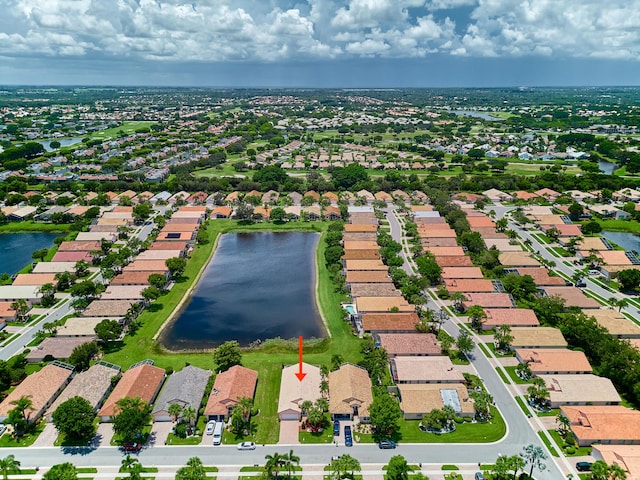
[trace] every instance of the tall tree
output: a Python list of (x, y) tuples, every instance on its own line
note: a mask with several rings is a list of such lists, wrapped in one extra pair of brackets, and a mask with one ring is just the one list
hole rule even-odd
[(219, 372), (225, 371), (235, 365), (240, 365), (242, 356), (238, 342), (234, 340), (223, 343), (213, 351), (213, 360), (216, 367)]
[(83, 397), (75, 396), (60, 404), (54, 412), (52, 416), (53, 423), (57, 430), (67, 438), (73, 440), (90, 440), (93, 436), (95, 432), (94, 421), (96, 417), (96, 412), (90, 403)]
[(402, 413), (398, 402), (388, 394), (383, 394), (376, 396), (370, 406), (369, 410), (372, 426), (379, 432), (384, 435), (391, 435), (398, 427), (398, 422), (402, 416)]
[(116, 414), (113, 420), (113, 429), (116, 434), (119, 435), (123, 442), (130, 442), (134, 440), (151, 421), (151, 407), (147, 405), (144, 401), (139, 398), (132, 398), (126, 397), (116, 402)]
[(409, 476), (410, 469), (408, 464), (406, 460), (402, 455), (396, 455), (391, 457), (387, 465), (387, 469), (386, 480), (408, 480)]
[(186, 466), (179, 469), (176, 473), (175, 480), (207, 480), (206, 471), (199, 457), (191, 457), (187, 462)]
[(533, 469), (536, 468), (541, 471), (543, 471), (546, 469), (546, 465), (543, 461), (548, 458), (541, 446), (530, 444), (524, 447), (523, 446), (523, 451), (520, 455), (525, 461), (525, 463), (531, 466), (530, 470), (529, 477), (532, 477)]
[(54, 465), (43, 475), (42, 480), (78, 480), (78, 475), (76, 467), (70, 462)]
[(184, 272), (186, 268), (186, 260), (181, 257), (168, 258), (170, 259), (165, 260), (165, 263), (169, 271), (172, 278), (175, 279), (181, 276)]
[(0, 471), (2, 472), (4, 480), (7, 480), (10, 472), (15, 472), (19, 470), (21, 463), (15, 459), (14, 455), (9, 455), (1, 459), (0, 460)]

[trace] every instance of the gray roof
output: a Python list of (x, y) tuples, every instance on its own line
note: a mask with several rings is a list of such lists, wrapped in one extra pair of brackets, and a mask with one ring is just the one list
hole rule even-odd
[(183, 408), (189, 405), (198, 410), (205, 392), (206, 386), (212, 372), (208, 370), (204, 370), (193, 366), (187, 366), (182, 370), (169, 376), (156, 402), (152, 415), (168, 411), (169, 405), (176, 403), (180, 404)]

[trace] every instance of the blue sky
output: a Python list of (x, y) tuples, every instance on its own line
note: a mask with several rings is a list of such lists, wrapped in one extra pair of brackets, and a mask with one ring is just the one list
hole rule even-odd
[(412, 87), (558, 85), (638, 85), (640, 78), (640, 0), (403, 0), (193, 0), (189, 3), (181, 0), (0, 0), (0, 84), (146, 85), (268, 87)]

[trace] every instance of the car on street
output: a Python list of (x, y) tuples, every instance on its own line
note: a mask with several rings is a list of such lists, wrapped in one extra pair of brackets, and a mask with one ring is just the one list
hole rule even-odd
[(214, 431), (216, 422), (213, 420), (212, 420), (207, 423), (205, 432), (207, 436), (208, 435), (212, 435)]
[(134, 442), (125, 442), (122, 447), (122, 449), (126, 452), (138, 452), (141, 450), (142, 446), (141, 444)]
[(395, 449), (397, 445), (396, 443), (390, 440), (382, 440), (378, 442), (378, 445), (380, 449)]
[(579, 471), (590, 471), (592, 466), (592, 463), (583, 461), (584, 462), (577, 462), (576, 465), (576, 469)]
[(237, 444), (237, 449), (240, 450), (255, 450), (256, 448), (256, 444), (253, 442), (244, 442)]
[(476, 472), (475, 475), (474, 479), (477, 480), (484, 480), (485, 478), (482, 472)]
[(339, 436), (340, 430), (340, 421), (338, 420), (334, 420), (333, 427), (333, 435), (335, 436)]
[(585, 281), (581, 280), (579, 280), (575, 285), (576, 287), (583, 288), (587, 286)]

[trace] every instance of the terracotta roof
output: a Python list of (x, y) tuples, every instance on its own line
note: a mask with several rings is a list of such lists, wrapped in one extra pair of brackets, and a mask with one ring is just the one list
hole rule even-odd
[(481, 269), (478, 267), (443, 267), (441, 275), (443, 279), (484, 279)]
[(495, 224), (492, 219), (486, 216), (471, 216), (467, 215), (467, 221), (471, 227), (495, 227)]
[(90, 337), (56, 337), (58, 336), (45, 338), (37, 347), (32, 347), (30, 351), (26, 356), (27, 361), (34, 362), (42, 361), (48, 356), (58, 359), (64, 360), (69, 358), (76, 347), (94, 340)]
[(381, 260), (346, 260), (346, 270), (349, 271), (375, 271), (373, 270), (388, 272), (388, 267), (383, 264)]
[(470, 257), (465, 255), (461, 255), (459, 256), (436, 256), (435, 260), (438, 265), (443, 268), (446, 267), (472, 267), (473, 265), (472, 261)]
[(373, 400), (372, 391), (372, 385), (367, 371), (360, 367), (348, 363), (343, 365), (337, 370), (329, 373), (329, 411), (333, 414), (353, 414), (353, 407), (358, 406), (359, 416), (369, 417), (369, 407)]
[(505, 293), (465, 293), (466, 300), (462, 301), (465, 309), (471, 306), (476, 305), (487, 308), (499, 308), (512, 309), (514, 306), (513, 301), (510, 295)]
[(148, 272), (140, 271), (132, 271), (128, 272), (124, 272), (116, 276), (111, 280), (110, 285), (148, 285), (148, 279), (149, 275), (155, 273), (164, 275), (167, 272), (163, 271)]
[(625, 251), (613, 250), (604, 250), (598, 252), (597, 255), (603, 259), (605, 264), (613, 266), (618, 265), (632, 265), (631, 260), (627, 256)]
[(627, 474), (627, 480), (640, 480), (640, 445), (593, 445), (592, 454), (597, 459), (603, 459), (609, 466), (616, 464), (623, 468)]
[(62, 242), (58, 248), (58, 252), (88, 252), (96, 250), (100, 250), (101, 246), (101, 242), (97, 241), (66, 241)]
[(415, 326), (419, 321), (419, 316), (415, 313), (379, 313), (375, 314), (362, 314), (362, 322), (364, 331), (371, 332), (415, 332)]
[(359, 297), (398, 297), (402, 296), (401, 292), (391, 283), (359, 283), (357, 284), (350, 284), (349, 289), (352, 298)]
[(239, 398), (244, 397), (253, 398), (254, 396), (258, 376), (258, 372), (238, 365), (230, 367), (230, 369), (217, 375), (204, 412), (206, 416), (215, 415), (222, 415), (226, 416), (231, 408), (236, 404)]
[(495, 288), (491, 280), (481, 279), (448, 279), (444, 281), (446, 287), (449, 292), (494, 292)]
[(561, 407), (562, 413), (569, 418), (572, 430), (581, 445), (597, 442), (610, 442), (615, 443), (635, 441), (640, 441), (640, 411), (632, 410), (619, 405), (611, 406), (566, 406)]
[(544, 289), (548, 296), (552, 296), (556, 295), (564, 299), (566, 307), (571, 307), (573, 306), (581, 308), (595, 309), (600, 308), (601, 305), (594, 299), (586, 296), (580, 289), (572, 286), (546, 286)]
[(549, 276), (549, 271), (545, 268), (527, 267), (517, 268), (517, 273), (521, 276), (530, 275), (533, 279), (535, 284), (539, 286), (554, 286), (552, 285), (565, 286), (565, 281), (563, 278), (555, 276), (556, 277)]
[(346, 241), (370, 241), (377, 242), (377, 234), (374, 232), (343, 232), (343, 239), (346, 243)]
[(353, 250), (346, 250), (344, 255), (342, 256), (342, 260), (380, 260), (379, 248), (374, 249), (364, 250), (365, 249)]
[(513, 308), (506, 308), (491, 309), (489, 308), (484, 310), (487, 317), (483, 324), (483, 328), (490, 329), (502, 325), (526, 327), (535, 327), (540, 324), (534, 311), (529, 309)]
[(123, 272), (138, 271), (148, 272), (153, 271), (168, 271), (168, 267), (166, 265), (165, 260), (135, 260), (129, 264), (123, 268)]
[(12, 318), (16, 316), (16, 311), (12, 308), (11, 307), (12, 302), (6, 302), (2, 301), (1, 303), (0, 301), (0, 319), (7, 318)]
[(75, 262), (83, 260), (91, 263), (92, 259), (92, 255), (88, 252), (84, 251), (71, 251), (69, 252), (58, 252), (52, 257), (52, 262)]
[(36, 416), (41, 414), (48, 403), (52, 401), (62, 388), (67, 383), (73, 372), (71, 369), (63, 368), (53, 364), (48, 364), (41, 370), (26, 377), (0, 404), (0, 419), (4, 419), (8, 416), (8, 412), (16, 407), (10, 403), (24, 396), (29, 397), (32, 402), (32, 406), (30, 410), (31, 417)]
[(381, 333), (376, 335), (381, 347), (384, 348), (389, 356), (406, 355), (441, 355), (441, 347), (434, 334), (426, 333)]
[(390, 359), (392, 374), (396, 383), (461, 383), (465, 381), (462, 372), (454, 366), (449, 357), (445, 356), (401, 356)]
[(102, 417), (109, 417), (117, 414), (116, 402), (126, 397), (133, 398), (137, 397), (149, 404), (153, 401), (161, 386), (165, 377), (165, 370), (145, 363), (128, 370), (124, 374), (112, 392), (99, 412), (98, 415)]
[(463, 248), (459, 246), (453, 247), (429, 247), (427, 250), (437, 257), (450, 256), (464, 256), (465, 254)]
[(484, 243), (488, 249), (494, 247), (501, 252), (521, 252), (522, 248), (518, 242), (512, 244), (510, 239), (506, 238), (483, 238)]
[(344, 227), (344, 232), (377, 232), (378, 228), (378, 224), (346, 224)]
[(346, 276), (346, 282), (351, 284), (356, 283), (393, 283), (387, 271), (347, 271)]
[(178, 249), (183, 251), (187, 249), (187, 242), (165, 241), (154, 241), (149, 248), (149, 250), (176, 250)]
[(567, 373), (588, 373), (592, 372), (592, 368), (585, 354), (580, 351), (574, 351), (566, 349), (550, 348), (529, 349), (524, 348), (515, 350), (516, 358), (521, 362), (528, 362), (533, 375), (558, 372)]

